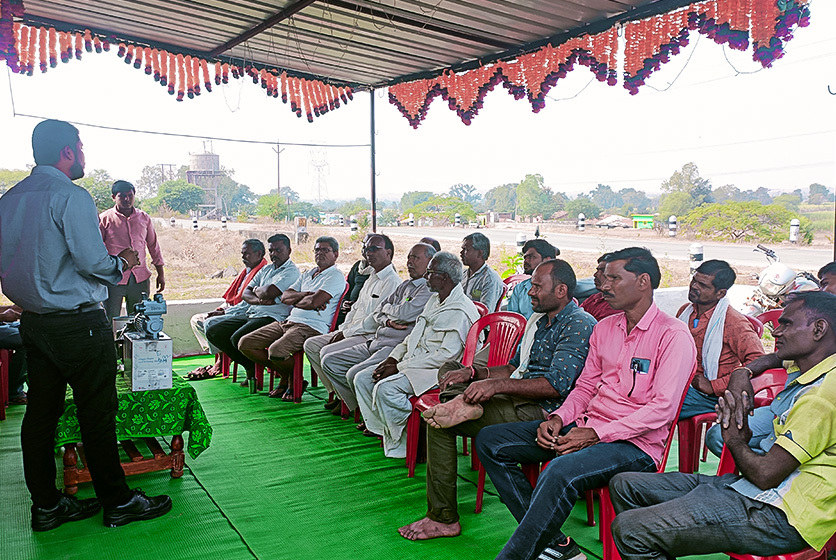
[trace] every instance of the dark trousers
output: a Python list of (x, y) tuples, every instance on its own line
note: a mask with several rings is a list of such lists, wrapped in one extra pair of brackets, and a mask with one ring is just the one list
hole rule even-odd
[[(446, 429), (427, 428), (427, 517), (435, 521), (450, 524), (459, 520), (457, 508), (457, 435), (475, 438), (480, 431), (487, 426), (499, 424), (532, 421), (543, 422), (544, 412), (540, 405), (530, 400), (504, 395), (497, 395), (482, 403), (483, 413), (481, 417)], [(460, 394), (467, 388), (468, 384), (452, 385), (441, 395), (449, 397)]]
[(128, 316), (134, 315), (134, 306), (141, 301), (142, 293), (146, 293), (150, 298), (150, 278), (142, 282), (138, 282), (132, 273), (126, 285), (108, 286), (108, 297), (105, 303), (105, 308), (111, 321), (115, 317), (120, 316), (123, 299), (125, 300), (126, 312)]
[[(547, 546), (565, 541), (561, 528), (569, 516), (578, 497), (586, 491), (606, 485), (612, 476), (620, 472), (633, 471), (652, 471), (656, 468), (652, 459), (632, 443), (624, 442), (599, 443), (577, 451), (556, 457), (554, 452), (539, 447), (535, 442), (540, 421), (494, 425), (483, 428), (476, 438), (478, 456), (504, 503), (520, 524), (497, 557), (503, 559), (535, 559)], [(519, 463), (538, 463), (551, 461), (540, 475), (534, 490), (520, 468)], [(561, 433), (568, 431), (569, 425)]]
[(645, 473), (624, 473), (613, 478), (610, 483), (612, 502), (617, 515), (612, 527), (615, 544), (623, 560), (637, 559), (648, 560), (721, 552), (770, 556), (795, 552), (809, 546), (790, 524), (784, 512), (778, 508), (749, 498), (727, 486), (742, 477), (731, 474), (720, 477), (680, 473), (649, 474)]
[(115, 416), (118, 404), (115, 385), (116, 355), (111, 327), (102, 309), (70, 315), (38, 315), (24, 312), (21, 321), (21, 333), (29, 364), (29, 401), (22, 424), (21, 433), (25, 480), (35, 507), (52, 507), (61, 496), (56, 488), (55, 433), (58, 421), (63, 412), (67, 383), (72, 389), (88, 466), (96, 494), (103, 506), (108, 507), (126, 502), (131, 496), (120, 462), (115, 431)]
[(205, 333), (208, 340), (246, 370), (248, 378), (255, 375), (255, 363), (238, 350), (238, 342), (243, 336), (260, 328), (275, 322), (275, 318), (267, 317), (249, 318), (245, 316), (231, 316), (213, 320), (207, 327)]

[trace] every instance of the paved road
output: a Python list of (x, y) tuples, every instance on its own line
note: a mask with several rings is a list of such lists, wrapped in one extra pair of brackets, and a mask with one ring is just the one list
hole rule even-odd
[[(691, 241), (647, 236), (631, 238), (628, 229), (622, 235), (611, 229), (606, 235), (589, 227), (585, 233), (546, 232), (545, 236), (549, 242), (563, 249), (601, 254), (602, 253), (636, 245), (647, 247), (657, 255), (680, 260), (688, 260)], [(784, 263), (797, 270), (807, 270), (815, 272), (823, 265), (833, 260), (832, 249), (783, 246), (771, 247), (776, 250)], [(704, 243), (704, 259), (720, 258), (736, 265), (752, 266), (762, 268), (768, 263), (762, 254), (753, 252), (754, 245), (740, 245), (716, 243)], [(463, 236), (476, 230), (466, 229), (417, 227), (381, 227), (380, 231), (393, 237), (406, 236), (428, 236), (436, 238), (449, 249), (449, 241), (456, 244), (454, 252), (458, 254), (458, 246)], [(492, 228), (478, 230), (488, 236), (492, 243), (515, 246), (517, 233), (526, 233), (529, 239), (533, 238), (534, 227), (529, 230)], [(230, 221), (227, 226), (230, 230), (263, 229), (263, 226), (239, 223)], [(199, 227), (221, 228), (220, 221), (199, 221)], [(191, 220), (177, 220), (178, 227), (191, 228)]]

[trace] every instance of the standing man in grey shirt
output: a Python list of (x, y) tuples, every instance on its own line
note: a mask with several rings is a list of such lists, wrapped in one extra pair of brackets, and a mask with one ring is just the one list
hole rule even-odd
[[(96, 208), (89, 193), (71, 182), (84, 176), (85, 159), (77, 128), (63, 121), (47, 120), (36, 125), (32, 138), (35, 167), (29, 176), (0, 197), (0, 279), (4, 293), (22, 309), (20, 331), (29, 362), (29, 402), (21, 428), (24, 475), (32, 499), (31, 522), (34, 531), (47, 531), (67, 522), (89, 518), (104, 508), (104, 524), (111, 527), (160, 516), (172, 509), (169, 496), (149, 497), (127, 486), (119, 458), (115, 430), (116, 397), (116, 355), (111, 328), (101, 303), (107, 296), (107, 286), (117, 284), (124, 271), (140, 264), (136, 250), (126, 248), (117, 257), (108, 254), (99, 231)], [(97, 499), (78, 500), (55, 489), (54, 433), (63, 410), (67, 383), (72, 387), (87, 461)]]
[(465, 294), (473, 301), (479, 301), (487, 307), (489, 312), (496, 311), (504, 286), (499, 274), (488, 266), (486, 262), (490, 254), (490, 240), (483, 234), (476, 232), (465, 236), (462, 243), (460, 258), (466, 268), (462, 283)]

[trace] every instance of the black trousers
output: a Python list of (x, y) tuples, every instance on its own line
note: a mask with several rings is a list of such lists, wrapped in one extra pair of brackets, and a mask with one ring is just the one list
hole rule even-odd
[(69, 315), (40, 315), (24, 312), (21, 319), (21, 333), (29, 364), (29, 401), (22, 424), (21, 433), (25, 480), (34, 505), (40, 507), (52, 507), (61, 496), (55, 486), (56, 470), (54, 450), (57, 423), (63, 411), (67, 383), (72, 388), (87, 462), (96, 495), (104, 507), (119, 505), (131, 498), (120, 462), (115, 431), (115, 416), (118, 404), (115, 384), (116, 355), (111, 327), (102, 309)]
[(275, 318), (267, 317), (249, 318), (245, 316), (231, 316), (212, 321), (206, 329), (205, 333), (208, 340), (246, 370), (248, 377), (253, 377), (255, 373), (255, 363), (238, 350), (238, 342), (245, 335), (271, 323), (275, 322)]

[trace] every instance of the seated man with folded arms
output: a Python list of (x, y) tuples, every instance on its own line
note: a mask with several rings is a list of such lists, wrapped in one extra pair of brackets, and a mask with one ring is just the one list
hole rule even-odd
[(649, 474), (627, 473), (616, 476), (609, 484), (616, 515), (612, 528), (615, 544), (623, 559), (673, 558), (690, 554), (731, 553), (765, 556), (793, 553), (808, 547), (820, 551), (836, 530), (836, 423), (836, 295), (818, 292), (803, 292), (790, 295), (774, 332), (777, 358), (794, 361), (800, 375), (793, 382), (802, 387), (788, 402), (785, 410), (774, 419), (769, 445), (763, 447), (766, 454), (756, 454), (749, 446), (748, 414), (751, 409), (753, 392), (747, 371), (741, 368), (734, 372), (728, 389), (719, 401), (717, 409), (723, 439), (740, 473), (712, 476), (677, 473)]
[(479, 301), (487, 307), (489, 312), (495, 311), (503, 291), (504, 285), (498, 273), (489, 267), (486, 262), (490, 254), (490, 240), (482, 233), (475, 232), (464, 237), (461, 247), (461, 260), (466, 268), (462, 283), (465, 294), (473, 301)]
[(596, 270), (593, 276), (593, 280), (595, 287), (599, 291), (585, 299), (581, 304), (581, 307), (599, 321), (608, 316), (618, 313), (620, 310), (613, 308), (608, 301), (605, 300), (600, 290), (603, 282), (607, 261), (611, 253), (605, 253), (598, 258)]
[(201, 366), (188, 374), (189, 379), (201, 379), (217, 375), (221, 370), (221, 359), (220, 350), (208, 341), (205, 334), (207, 326), (219, 317), (235, 315), (245, 313), (249, 305), (243, 301), (243, 293), (258, 272), (267, 263), (264, 258), (265, 250), (263, 243), (257, 239), (248, 239), (243, 242), (241, 250), (242, 260), (245, 266), (223, 294), (224, 303), (211, 312), (195, 314), (190, 318), (190, 323), (195, 336), (204, 351), (216, 355), (216, 362), (211, 366)]
[(576, 282), (575, 274), (569, 264), (559, 259), (551, 259), (537, 266), (531, 279), (530, 297), (534, 313), (528, 321), (521, 345), (508, 365), (489, 367), (471, 367), (447, 372), (439, 380), (442, 403), (425, 411), (423, 415), (431, 428), (427, 430), (427, 513), (425, 517), (399, 529), (400, 534), (411, 541), (461, 534), (461, 528), (457, 511), (456, 487), (457, 479), (457, 436), (475, 437), (484, 426), (511, 422), (542, 421), (561, 404), (569, 393), (583, 367), (589, 347), (589, 339), (596, 321), (573, 302), (572, 295)]
[(707, 260), (697, 268), (689, 286), (688, 298), (690, 303), (682, 306), (676, 316), (687, 325), (697, 347), (697, 370), (686, 396), (679, 418), (684, 419), (714, 411), (718, 398), (727, 388), (730, 374), (734, 369), (763, 355), (763, 346), (750, 321), (742, 314), (730, 306), (726, 293), (735, 281), (736, 275), (727, 262), (720, 260)]
[(293, 399), (290, 380), (293, 369), (293, 355), (303, 349), (304, 343), (308, 338), (329, 332), (340, 299), (345, 291), (346, 283), (344, 276), (335, 265), (339, 255), (339, 244), (333, 237), (324, 236), (317, 238), (314, 247), (315, 267), (301, 275), (295, 282), (281, 294), (281, 303), (292, 307), (286, 320), (273, 322), (245, 335), (239, 340), (238, 348), (243, 355), (251, 361), (274, 369), (280, 377), (279, 389), (286, 389), (282, 399), (288, 401)]
[[(659, 310), (653, 302), (653, 292), (659, 285), (661, 274), (656, 260), (647, 249), (632, 247), (615, 252), (608, 263), (602, 289), (605, 299), (622, 312), (600, 321), (593, 330), (584, 368), (563, 404), (544, 421), (520, 422), (487, 426), (478, 433), (476, 443), (479, 458), (504, 502), (519, 523), (517, 528), (497, 558), (564, 560), (585, 558), (574, 541), (560, 532), (577, 499), (585, 491), (604, 486), (615, 473), (627, 471), (654, 471), (660, 463), (677, 410), (694, 370), (696, 355), (693, 339), (683, 323)], [(520, 463), (538, 463), (551, 461), (541, 473), (534, 490), (520, 468)]]
[(242, 296), (243, 301), (209, 323), (206, 331), (209, 342), (225, 353), (246, 371), (246, 379), (240, 384), (247, 387), (249, 379), (255, 378), (255, 363), (238, 350), (238, 343), (243, 336), (262, 327), (287, 318), (290, 312), (290, 306), (279, 301), (283, 293), (301, 277), (297, 267), (290, 259), (291, 252), (289, 236), (282, 234), (275, 234), (268, 239), (271, 263), (261, 268), (245, 288)]
[[(543, 239), (534, 239), (526, 242), (522, 248), (524, 274), (531, 276), (535, 268), (542, 262), (553, 259), (560, 254), (559, 250)], [(507, 311), (519, 313), (527, 319), (534, 313), (529, 293), (533, 281), (529, 278), (515, 285), (508, 298)]]
[(440, 252), (433, 257), (426, 272), (427, 281), (431, 295), (409, 336), (394, 348), (387, 359), (356, 374), (354, 381), (355, 393), (367, 429), (383, 438), (385, 456), (403, 458), (406, 454), (406, 424), (412, 409), (409, 398), (423, 393), (436, 386), (438, 367), (448, 360), (461, 358), (468, 331), (479, 315), (475, 305), (464, 293), (461, 283), (462, 265), (454, 255), (448, 252)]
[[(377, 328), (372, 334), (356, 336), (326, 346), (321, 355), (322, 376), (333, 386), (350, 411), (357, 408), (357, 400), (354, 394), (354, 379), (357, 373), (371, 367), (375, 367), (389, 356), (393, 348), (403, 341), (410, 333), (431, 295), (424, 275), (431, 259), (437, 253), (432, 246), (420, 243), (412, 247), (407, 257), (407, 268), (410, 278), (399, 285), (374, 311), (370, 316)], [(340, 413), (339, 400), (334, 403), (327, 403), (325, 408), (332, 408), (335, 415)], [(357, 427), (366, 435), (375, 435), (365, 429), (365, 424), (361, 422)]]
[[(326, 389), (332, 393), (337, 391), (331, 379), (323, 373), (322, 360), (327, 353), (337, 353), (358, 343), (357, 337), (364, 340), (375, 333), (378, 326), (374, 319), (374, 313), (382, 301), (388, 297), (401, 282), (392, 262), (394, 247), (389, 237), (381, 234), (368, 234), (363, 246), (362, 253), (368, 264), (369, 277), (364, 283), (356, 301), (352, 306), (345, 319), (336, 332), (330, 332), (309, 338), (304, 342), (304, 349), (312, 369), (321, 378)], [(340, 399), (335, 399), (326, 405), (326, 409), (334, 410), (336, 415), (340, 413)], [(347, 403), (351, 412), (356, 408), (356, 403), (352, 397)]]

